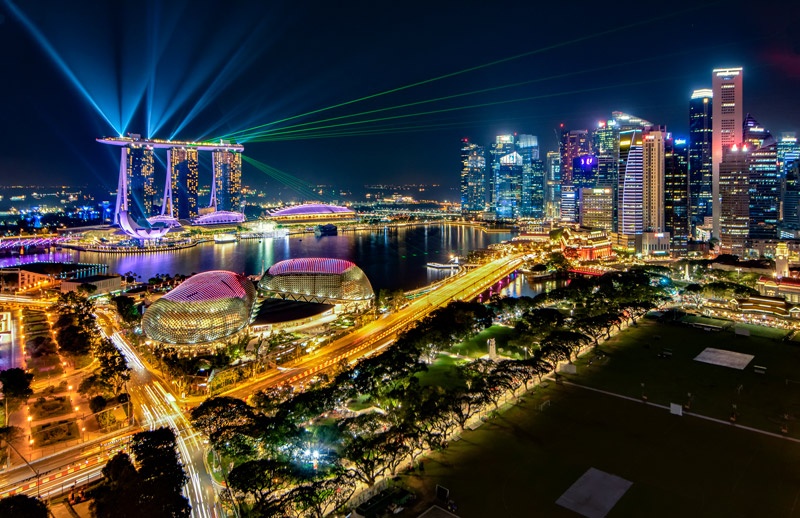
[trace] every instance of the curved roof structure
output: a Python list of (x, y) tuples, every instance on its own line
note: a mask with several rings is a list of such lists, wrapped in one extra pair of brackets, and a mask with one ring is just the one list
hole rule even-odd
[(128, 212), (122, 209), (119, 214), (119, 225), (124, 232), (130, 236), (142, 239), (158, 239), (163, 237), (169, 232), (170, 227), (158, 222), (156, 225), (148, 227), (143, 226), (134, 221)]
[(362, 270), (352, 262), (333, 258), (301, 258), (282, 261), (271, 266), (265, 273), (259, 283), (259, 289), (268, 296), (311, 302), (324, 303), (345, 304), (366, 302), (370, 303), (375, 296), (368, 279)]
[(152, 304), (145, 313), (142, 320), (142, 329), (150, 339), (172, 344), (190, 344), (205, 343), (221, 339), (236, 333), (249, 324), (256, 296), (256, 290), (252, 282), (242, 275), (227, 271), (211, 271), (192, 276), (166, 295)]
[(196, 217), (192, 221), (193, 224), (200, 225), (224, 224), (241, 223), (245, 221), (244, 213), (228, 211), (216, 211)]
[(295, 216), (321, 215), (328, 214), (346, 214), (351, 215), (356, 214), (352, 210), (346, 207), (322, 204), (305, 204), (285, 208), (272, 212), (270, 215), (274, 217)]

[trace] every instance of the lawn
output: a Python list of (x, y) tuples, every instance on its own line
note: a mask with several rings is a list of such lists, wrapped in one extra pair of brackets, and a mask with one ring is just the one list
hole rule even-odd
[(523, 349), (513, 344), (513, 340), (517, 338), (517, 333), (513, 328), (499, 325), (493, 325), (475, 336), (451, 348), (451, 352), (464, 356), (468, 356), (472, 358), (478, 358), (488, 355), (488, 349), (487, 340), (491, 338), (495, 338), (498, 355), (507, 356), (516, 359), (520, 359), (524, 358), (525, 353)]
[[(437, 484), (446, 487), (458, 505), (458, 515), (465, 518), (491, 516), (523, 517), (528, 516), (568, 517), (578, 516), (554, 503), (591, 466), (633, 482), (632, 486), (609, 513), (610, 517), (743, 516), (800, 516), (800, 508), (794, 505), (800, 494), (800, 473), (795, 469), (800, 457), (800, 445), (785, 440), (695, 418), (673, 416), (664, 410), (574, 387), (551, 384), (547, 389), (537, 389), (517, 405), (477, 430), (465, 432), (461, 440), (450, 443), (449, 449), (425, 459), (424, 473), (402, 476), (402, 482), (425, 497), (431, 495)], [(552, 402), (548, 408), (539, 411), (541, 402), (547, 398)]]
[(428, 365), (428, 371), (415, 374), (420, 380), (420, 386), (437, 385), (446, 389), (459, 386), (463, 386), (463, 382), (458, 376), (455, 369), (456, 365), (466, 362), (465, 361), (446, 354), (440, 354), (434, 364)]
[(697, 315), (687, 315), (682, 318), (682, 322), (689, 323), (696, 323), (716, 326), (725, 328), (730, 327), (733, 323), (729, 320), (719, 319), (708, 317), (701, 316)]
[(736, 323), (733, 329), (738, 329), (747, 330), (751, 336), (755, 336), (773, 339), (780, 340), (789, 335), (791, 331), (784, 329), (744, 323)]
[[(756, 336), (737, 336), (731, 331), (710, 332), (686, 326), (661, 324), (645, 319), (638, 326), (624, 331), (599, 347), (604, 356), (599, 359), (590, 354), (576, 361), (577, 375), (566, 376), (574, 383), (591, 386), (637, 398), (645, 394), (651, 402), (666, 405), (670, 403), (690, 404), (690, 411), (728, 421), (736, 404), (737, 423), (779, 433), (784, 423), (788, 425), (789, 435), (800, 439), (800, 348), (795, 343)], [(744, 370), (740, 370), (693, 361), (707, 346), (751, 355), (755, 357)], [(766, 367), (765, 374), (756, 373), (755, 365)], [(671, 356), (662, 354), (666, 350)]]

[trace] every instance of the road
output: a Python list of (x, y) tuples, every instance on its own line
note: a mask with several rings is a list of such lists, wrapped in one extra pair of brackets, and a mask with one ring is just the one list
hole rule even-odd
[(523, 261), (524, 255), (518, 254), (513, 256), (501, 258), (470, 271), (437, 289), (413, 301), (406, 307), (388, 316), (370, 323), (328, 345), (323, 348), (286, 365), (285, 369), (271, 371), (247, 383), (241, 384), (222, 394), (242, 398), (246, 398), (259, 390), (286, 383), (297, 384), (310, 377), (338, 365), (341, 360), (351, 361), (372, 353), (386, 346), (411, 324), (420, 320), (436, 309), (445, 305), (454, 300), (470, 300), (518, 268)]
[(131, 369), (131, 379), (128, 383), (128, 390), (134, 403), (134, 407), (138, 409), (137, 418), (143, 428), (152, 429), (164, 426), (171, 428), (175, 432), (177, 445), (183, 466), (189, 479), (184, 489), (184, 495), (188, 498), (192, 508), (192, 516), (198, 518), (209, 518), (223, 515), (217, 502), (212, 479), (205, 467), (204, 458), (206, 450), (202, 437), (192, 427), (189, 421), (180, 409), (174, 395), (164, 387), (168, 385), (156, 375), (152, 373), (130, 345), (117, 332), (110, 337), (114, 343), (125, 356)]

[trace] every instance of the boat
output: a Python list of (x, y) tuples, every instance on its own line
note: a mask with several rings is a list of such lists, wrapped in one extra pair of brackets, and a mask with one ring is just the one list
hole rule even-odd
[(338, 235), (338, 230), (336, 226), (332, 224), (327, 224), (325, 225), (320, 225), (316, 226), (314, 232), (317, 237), (326, 236), (334, 236)]
[(216, 244), (220, 244), (236, 242), (239, 240), (235, 234), (218, 234), (214, 236), (214, 240)]

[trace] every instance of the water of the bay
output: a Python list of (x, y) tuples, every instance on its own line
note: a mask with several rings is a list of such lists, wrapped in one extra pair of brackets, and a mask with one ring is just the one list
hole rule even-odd
[[(145, 281), (157, 274), (189, 274), (218, 269), (233, 271), (247, 275), (263, 273), (264, 269), (281, 260), (308, 257), (326, 257), (350, 260), (364, 271), (376, 292), (381, 289), (415, 289), (450, 275), (451, 271), (434, 269), (424, 266), (429, 262), (447, 263), (453, 255), (465, 257), (469, 251), (510, 239), (509, 233), (487, 233), (474, 227), (445, 224), (430, 224), (417, 226), (352, 232), (341, 232), (336, 236), (316, 237), (312, 234), (302, 234), (280, 239), (246, 240), (227, 244), (203, 243), (191, 248), (167, 252), (140, 254), (112, 254), (76, 251), (65, 249), (51, 253), (0, 258), (0, 266), (13, 266), (21, 263), (40, 261), (64, 261), (109, 264), (109, 272), (120, 273), (133, 272)], [(521, 275), (517, 280), (505, 286), (505, 294), (516, 296), (524, 295), (533, 296), (547, 287), (541, 283), (528, 284)]]

